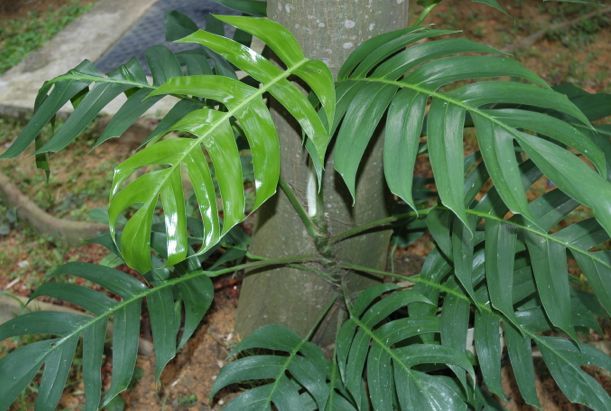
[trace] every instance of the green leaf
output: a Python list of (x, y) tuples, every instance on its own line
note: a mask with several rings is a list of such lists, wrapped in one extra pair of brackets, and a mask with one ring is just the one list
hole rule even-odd
[(107, 404), (119, 394), (127, 389), (131, 381), (133, 373), (135, 368), (139, 343), (141, 306), (138, 302), (120, 309), (114, 314), (112, 342), (113, 347), (112, 366), (111, 386), (106, 394), (103, 405)]
[(513, 307), (514, 267), (514, 259), (516, 251), (516, 233), (508, 226), (493, 220), (487, 220), (485, 224), (486, 235), (485, 244), (485, 249), (486, 257), (485, 261), (486, 283), (492, 306), (501, 312), (510, 319), (515, 319)]
[(171, 108), (159, 122), (155, 128), (143, 142), (144, 145), (152, 141), (155, 141), (160, 137), (166, 134), (175, 123), (192, 111), (202, 108), (202, 104), (189, 100), (180, 100)]
[(72, 363), (78, 341), (78, 336), (72, 336), (59, 349), (53, 352), (46, 358), (43, 373), (38, 391), (38, 395), (36, 399), (36, 410), (47, 410), (51, 411), (55, 410), (60, 400), (63, 393), (63, 389), (68, 377), (70, 371), (70, 367), (64, 365)]
[(266, 1), (258, 0), (213, 0), (216, 2), (238, 11), (242, 13), (247, 14), (254, 16), (266, 16), (266, 9), (267, 5)]
[(604, 175), (606, 171), (606, 161), (603, 151), (589, 138), (578, 129), (563, 121), (548, 115), (532, 111), (517, 109), (497, 109), (493, 110), (481, 110), (496, 119), (504, 122), (510, 126), (520, 129), (533, 131), (544, 135), (578, 151), (590, 159), (600, 173)]
[(96, 323), (84, 331), (83, 336), (83, 381), (85, 389), (85, 409), (89, 411), (98, 410), (101, 398), (102, 382), (101, 367), (102, 369), (104, 358), (104, 344), (107, 322), (104, 320)]
[(150, 92), (149, 88), (141, 88), (129, 96), (127, 100), (116, 113), (96, 141), (95, 145), (97, 146), (112, 138), (119, 137), (125, 132), (135, 123), (138, 118), (142, 115), (157, 102), (161, 99), (160, 97), (147, 99)]
[(607, 251), (589, 252), (576, 252), (581, 249), (586, 250), (603, 243), (609, 239), (606, 233), (594, 219), (588, 219), (575, 224), (573, 224), (557, 232), (554, 237), (572, 246), (579, 247), (576, 249), (570, 249), (572, 254), (585, 275), (593, 291), (602, 305), (608, 313), (611, 313), (611, 254)]
[(552, 143), (523, 133), (518, 133), (518, 141), (520, 145), (528, 154), (536, 165), (564, 192), (579, 202), (592, 208), (594, 215), (607, 233), (611, 235), (611, 184), (590, 168), (576, 156)]
[(387, 43), (415, 30), (415, 26), (406, 28), (382, 34), (374, 37), (364, 42), (355, 49), (348, 57), (340, 69), (338, 75), (338, 80), (345, 80), (350, 75), (360, 62), (370, 54), (372, 50), (375, 50)]
[(535, 372), (532, 354), (531, 339), (527, 336), (523, 336), (509, 324), (503, 323), (504, 338), (512, 368), (513, 373), (515, 378), (521, 395), (528, 404), (534, 407), (540, 407), (535, 387)]
[(472, 0), (473, 2), (478, 3), (484, 4), (493, 8), (505, 14), (509, 13), (499, 4), (497, 0)]
[(111, 308), (114, 303), (112, 299), (101, 293), (82, 286), (68, 283), (45, 283), (34, 291), (30, 296), (30, 300), (43, 295), (75, 304), (96, 315), (100, 314)]
[(484, 382), (491, 392), (501, 398), (505, 398), (501, 382), (501, 362), (502, 350), (500, 338), (500, 322), (497, 316), (486, 313), (479, 312), (475, 314), (474, 333), (475, 350), (478, 358), (478, 362), (483, 376)]
[(73, 275), (92, 281), (120, 298), (112, 299), (99, 292), (69, 283), (47, 283), (33, 296), (46, 295), (81, 306), (91, 312), (92, 316), (70, 313), (41, 311), (24, 314), (0, 325), (0, 341), (13, 336), (50, 335), (55, 336), (17, 349), (0, 359), (0, 376), (16, 375), (14, 379), (2, 379), (0, 386), (0, 408), (5, 409), (30, 382), (43, 363), (43, 372), (38, 389), (37, 409), (54, 409), (61, 396), (67, 377), (70, 372), (79, 338), (83, 338), (82, 365), (86, 410), (97, 410), (100, 406), (102, 386), (101, 370), (104, 360), (104, 345), (108, 320), (112, 320), (112, 375), (110, 389), (105, 393), (104, 404), (108, 404), (120, 393), (127, 388), (133, 377), (140, 338), (141, 306), (143, 300), (147, 300), (153, 337), (153, 344), (157, 359), (156, 370), (159, 376), (163, 367), (176, 351), (176, 339), (181, 318), (179, 303), (174, 297), (174, 290), (185, 302), (185, 324), (182, 338), (186, 341), (209, 306), (212, 298), (212, 287), (207, 273), (196, 271), (173, 278), (149, 288), (136, 279), (122, 272), (94, 264), (69, 263), (58, 268), (51, 276)]
[[(239, 409), (236, 407), (246, 407), (251, 410), (252, 403), (257, 405), (256, 409), (271, 409), (272, 404), (281, 409), (311, 409), (307, 404), (314, 399), (319, 409), (324, 409), (328, 393), (326, 382), (328, 363), (319, 348), (308, 342), (308, 337), (302, 339), (286, 328), (278, 325), (270, 325), (258, 329), (245, 339), (231, 353), (235, 355), (256, 348), (281, 352), (283, 355), (253, 355), (245, 356), (224, 366), (215, 381), (210, 394), (212, 398), (223, 388), (229, 385), (249, 381), (269, 380), (272, 382), (260, 384), (247, 390), (234, 399), (227, 405), (227, 409)], [(302, 389), (306, 389), (307, 395), (299, 395)]]
[(571, 319), (571, 311), (569, 287), (569, 277), (565, 249), (558, 244), (549, 241), (543, 238), (528, 234), (526, 239), (534, 276), (540, 298), (546, 313), (552, 323), (571, 336), (575, 336)]
[(3, 378), (3, 382), (0, 386), (0, 408), (4, 410), (9, 408), (18, 395), (28, 386), (40, 368), (43, 360), (48, 352), (57, 340), (51, 339), (32, 343), (17, 349), (0, 359), (0, 376), (11, 376), (11, 378)]
[(388, 111), (385, 133), (384, 156), (383, 164), (385, 177), (390, 191), (408, 204), (412, 209), (417, 210), (412, 195), (413, 171), (417, 157), (420, 137), (422, 131), (426, 101), (426, 97), (410, 90), (400, 90), (393, 99)]
[(146, 286), (135, 278), (121, 271), (115, 270), (111, 268), (89, 263), (71, 262), (56, 268), (50, 276), (55, 277), (62, 275), (74, 275), (93, 282), (124, 298), (129, 298), (146, 290)]
[(174, 41), (184, 37), (198, 30), (197, 24), (190, 18), (187, 15), (175, 10), (165, 15), (165, 37), (166, 41)]
[(69, 333), (87, 323), (90, 317), (78, 314), (63, 312), (37, 311), (39, 312), (30, 312), (14, 318), (0, 325), (0, 341), (10, 337), (16, 337), (25, 335), (40, 334), (63, 335)]
[(581, 369), (581, 365), (596, 365), (609, 369), (609, 361), (608, 357), (591, 349), (580, 351), (572, 342), (556, 337), (541, 337), (537, 345), (543, 356), (544, 361), (557, 384), (570, 401), (580, 403), (597, 410), (603, 410), (611, 408), (611, 399), (605, 390), (589, 375)]
[(611, 313), (611, 268), (611, 253), (608, 251), (593, 252), (591, 257), (586, 255), (573, 253), (576, 261), (585, 274), (592, 289), (599, 301), (605, 308), (608, 314)]
[(214, 290), (212, 282), (207, 276), (193, 278), (192, 281), (178, 285), (179, 294), (184, 304), (185, 318), (181, 337), (178, 346), (183, 347), (193, 334), (207, 311), (211, 306), (214, 294)]
[(509, 209), (513, 212), (522, 215), (530, 221), (536, 221), (529, 209), (525, 191), (522, 182), (522, 178), (514, 150), (513, 140), (512, 135), (502, 128), (490, 121), (478, 115), (472, 115), (476, 129), (478, 142), (483, 159), (497, 191)]
[(150, 294), (147, 298), (147, 305), (150, 317), (155, 354), (155, 376), (158, 381), (161, 374), (167, 363), (176, 355), (176, 342), (178, 330), (180, 326), (180, 319), (176, 314), (173, 294), (170, 289), (163, 289), (158, 292)]
[(158, 45), (147, 49), (145, 55), (152, 74), (154, 85), (157, 86), (164, 84), (171, 78), (180, 76), (182, 74), (178, 60), (174, 54), (166, 47)]
[(338, 134), (334, 154), (336, 159), (335, 164), (336, 169), (342, 177), (355, 202), (356, 178), (359, 159), (363, 156), (375, 130), (396, 91), (395, 87), (390, 86), (378, 87), (375, 83), (362, 88), (352, 100), (352, 104), (345, 115), (344, 120)]
[(330, 138), (329, 134), (315, 110), (307, 100), (305, 95), (286, 79), (291, 75), (297, 75), (316, 92), (325, 92), (321, 95), (316, 94), (327, 114), (327, 118), (332, 120), (335, 103), (335, 96), (332, 77), (328, 69), (318, 65), (319, 75), (314, 77), (310, 71), (303, 68), (311, 61), (304, 57), (301, 48), (290, 32), (274, 21), (263, 18), (251, 18), (239, 16), (214, 16), (220, 20), (230, 24), (261, 39), (271, 48), (287, 67), (284, 71), (254, 51), (232, 40), (200, 30), (181, 40), (181, 42), (200, 44), (211, 49), (264, 85), (260, 93), (267, 91), (286, 108), (291, 115), (297, 120), (305, 133), (312, 142), (316, 151), (309, 154), (316, 158), (322, 163)]
[[(403, 73), (432, 58), (444, 57), (460, 53), (487, 53), (500, 54), (501, 52), (489, 46), (462, 38), (450, 38), (438, 40), (431, 42), (418, 43), (403, 50), (393, 56), (389, 57), (376, 68), (373, 74), (374, 77), (383, 77), (392, 80), (397, 80)], [(444, 34), (450, 34), (454, 32), (432, 30), (433, 33)]]
[[(457, 352), (464, 352), (467, 345), (468, 328), (470, 316), (470, 303), (453, 295), (446, 295), (444, 299), (440, 320), (441, 344)], [(466, 390), (468, 387), (465, 370), (451, 364), (449, 367), (457, 377)], [(459, 289), (454, 280), (449, 280), (449, 286), (453, 289)], [(472, 377), (473, 382), (475, 377)]]
[[(306, 58), (292, 35), (279, 24), (267, 19), (258, 19), (236, 16), (215, 16), (220, 20), (258, 37), (283, 61), (287, 68), (283, 70), (263, 57), (235, 41), (200, 30), (180, 40), (205, 46), (217, 53), (261, 83), (259, 89), (227, 77), (202, 75), (177, 77), (169, 71), (174, 65), (162, 60), (174, 56), (162, 48), (152, 50), (160, 54), (160, 74), (155, 74), (153, 62), (150, 63), (156, 83), (166, 82), (153, 91), (150, 96), (169, 94), (220, 102), (224, 106), (217, 109), (207, 108), (191, 111), (191, 107), (177, 108), (171, 117), (185, 115), (169, 128), (166, 124), (154, 133), (156, 139), (165, 131), (187, 132), (196, 138), (177, 138), (154, 142), (118, 166), (114, 175), (109, 212), (110, 231), (126, 263), (142, 273), (152, 269), (150, 253), (152, 220), (159, 202), (164, 211), (168, 265), (174, 265), (186, 258), (188, 247), (187, 219), (182, 176), (186, 172), (196, 197), (204, 228), (199, 254), (205, 253), (217, 244), (222, 236), (245, 218), (245, 197), (241, 160), (230, 120), (235, 120), (247, 139), (252, 157), (256, 194), (254, 210), (275, 193), (279, 175), (279, 143), (273, 122), (263, 99), (264, 93), (269, 93), (288, 109), (302, 126), (315, 152), (310, 153), (318, 164), (322, 164), (330, 134), (315, 109), (298, 87), (286, 79), (294, 75), (309, 85), (321, 104), (327, 120), (332, 123), (335, 109), (335, 95), (332, 76), (324, 64)], [(217, 207), (215, 182), (218, 186), (222, 205), (223, 223), (221, 228)], [(121, 229), (118, 225), (119, 219), (134, 206), (136, 210)], [(133, 176), (138, 170), (148, 167), (148, 172), (133, 181)], [(214, 171), (214, 181), (205, 156), (210, 158)], [(320, 166), (317, 171), (319, 176), (322, 171)]]
[(475, 294), (473, 286), (474, 240), (472, 233), (476, 222), (474, 218), (470, 216), (470, 224), (468, 227), (464, 225), (457, 219), (453, 219), (451, 239), (452, 243), (452, 257), (454, 265), (454, 272), (457, 278), (470, 297), (475, 299)]
[(123, 92), (130, 88), (129, 84), (122, 83), (121, 80), (127, 80), (140, 83), (146, 83), (142, 69), (136, 61), (132, 60), (126, 65), (124, 65), (110, 74), (109, 78), (118, 82), (105, 82), (95, 83), (63, 125), (58, 130), (52, 138), (42, 147), (36, 152), (40, 153), (60, 151), (76, 139), (96, 117), (99, 112), (111, 101)]
[[(365, 289), (349, 308), (350, 319), (341, 326), (337, 340), (337, 359), (342, 379), (348, 391), (356, 404), (366, 403), (367, 392), (375, 409), (414, 409), (411, 404), (419, 404), (419, 409), (441, 409), (434, 405), (437, 397), (429, 391), (433, 387), (442, 391), (449, 401), (456, 401), (464, 407), (463, 400), (458, 393), (437, 379), (432, 379), (412, 368), (425, 364), (442, 364), (466, 371), (474, 378), (470, 362), (464, 354), (464, 345), (458, 350), (452, 347), (435, 344), (396, 344), (423, 333), (439, 333), (439, 323), (433, 319), (422, 321), (417, 318), (405, 318), (389, 321), (388, 317), (392, 314), (401, 312), (402, 307), (407, 306), (410, 313), (416, 304), (430, 304), (430, 301), (420, 294), (411, 290), (394, 289), (385, 284)], [(399, 405), (388, 395), (389, 387), (394, 387), (399, 397)], [(407, 386), (411, 387), (411, 395), (403, 396)], [(386, 296), (375, 302), (384, 292), (389, 292)]]
[(451, 380), (441, 376), (433, 376), (417, 371), (413, 371), (408, 374), (401, 368), (395, 368), (394, 371), (396, 386), (402, 388), (396, 390), (399, 401), (401, 410), (428, 410), (441, 411), (449, 409), (456, 410), (467, 410), (468, 407), (460, 393), (459, 388), (451, 384)]
[[(35, 139), (39, 134), (44, 126), (52, 120), (57, 112), (72, 98), (84, 90), (89, 84), (91, 80), (79, 80), (73, 81), (67, 80), (52, 84), (43, 85), (41, 91), (51, 89), (50, 93), (46, 95), (42, 103), (38, 105), (31, 119), (12, 144), (0, 157), (0, 159), (8, 158), (12, 158), (23, 152)], [(86, 59), (73, 70), (94, 75), (99, 74), (93, 64)]]
[(438, 100), (434, 100), (429, 110), (427, 126), (428, 141), (427, 141), (429, 157), (438, 193), (443, 204), (448, 208), (468, 227), (469, 225), (464, 206), (464, 192), (463, 185), (464, 179), (463, 156), (463, 131), (465, 111), (461, 108)]

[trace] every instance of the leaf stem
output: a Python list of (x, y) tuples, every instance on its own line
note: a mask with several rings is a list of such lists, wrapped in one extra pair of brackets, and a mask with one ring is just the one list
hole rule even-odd
[(280, 177), (279, 180), (279, 186), (285, 195), (303, 223), (308, 233), (312, 238), (313, 240), (317, 240), (323, 236), (321, 234), (313, 220), (309, 217), (290, 185)]
[[(562, 240), (550, 234), (526, 225), (519, 224), (514, 221), (508, 220), (480, 211), (472, 209), (465, 209), (466, 213), (481, 218), (495, 221), (504, 224), (509, 225), (517, 229), (525, 231), (544, 238), (549, 241), (557, 243), (574, 252), (584, 255), (605, 267), (611, 269), (611, 265), (602, 259), (593, 254), (570, 243)], [(372, 221), (359, 225), (340, 233), (334, 236), (330, 237), (329, 242), (331, 245), (373, 229), (395, 223), (404, 220), (408, 220), (423, 215), (427, 215), (434, 210), (448, 210), (443, 206), (436, 206), (431, 208), (398, 214)]]
[(359, 235), (370, 230), (395, 223), (401, 221), (427, 215), (437, 207), (432, 207), (426, 209), (416, 210), (393, 215), (358, 225), (347, 230), (330, 237), (329, 242), (332, 245), (354, 236)]

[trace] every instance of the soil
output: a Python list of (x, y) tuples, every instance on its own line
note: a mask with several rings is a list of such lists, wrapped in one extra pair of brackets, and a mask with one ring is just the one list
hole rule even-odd
[(140, 358), (138, 365), (143, 371), (143, 377), (140, 381), (125, 397), (127, 407), (134, 410), (157, 409), (164, 406), (168, 409), (177, 410), (185, 410), (190, 409), (207, 410), (223, 404), (223, 399), (214, 404), (208, 397), (216, 376), (222, 367), (234, 341), (233, 330), (237, 300), (225, 292), (217, 292), (212, 310), (195, 335), (162, 374), (161, 384), (157, 385), (154, 380), (154, 361), (152, 357)]
[[(215, 287), (219, 289), (210, 312), (193, 338), (164, 371), (160, 382), (154, 381), (153, 357), (140, 357), (137, 366), (141, 377), (124, 397), (127, 410), (200, 410), (217, 409), (220, 404), (211, 403), (208, 394), (215, 377), (226, 359), (228, 349), (234, 341), (232, 332), (238, 291), (236, 285), (218, 280)], [(17, 184), (43, 207), (57, 215), (75, 218), (88, 218), (68, 204), (62, 205), (72, 195), (77, 195), (77, 209), (105, 206), (112, 166), (129, 155), (136, 146), (132, 144), (109, 142), (91, 152), (92, 142), (99, 131), (93, 128), (88, 137), (83, 137), (69, 150), (52, 157), (53, 174), (48, 184), (34, 167), (31, 154), (11, 162), (0, 162), (0, 169), (10, 172)], [(591, 92), (610, 91), (609, 68), (611, 64), (611, 31), (607, 14), (563, 31), (550, 33), (529, 48), (513, 50), (517, 58), (552, 84), (570, 80)], [(586, 12), (578, 6), (531, 0), (499, 1), (508, 7), (509, 16), (482, 5), (464, 0), (444, 0), (428, 19), (442, 28), (461, 27), (468, 37), (505, 49), (521, 42), (530, 35), (554, 23), (574, 19)], [(98, 263), (106, 253), (102, 248), (94, 245), (71, 248), (45, 243), (16, 223), (8, 235), (0, 236), (0, 290), (10, 285), (10, 291), (27, 297), (48, 267), (31, 261), (34, 248), (47, 247), (46, 259), (55, 258), (55, 264), (76, 259)], [(419, 272), (425, 255), (432, 249), (431, 237), (425, 236), (409, 246), (398, 250), (394, 260), (396, 272), (411, 274)], [(542, 365), (538, 364), (537, 390), (545, 410), (571, 410), (584, 409), (568, 403)], [(31, 11), (43, 11), (47, 8), (64, 4), (70, 0), (22, 0), (18, 1), (0, 1), (0, 20), (26, 15)], [(503, 380), (508, 397), (507, 408), (511, 410), (530, 410), (518, 398), (517, 389), (509, 368), (505, 368)], [(68, 389), (61, 403), (65, 409), (80, 409), (83, 404), (82, 386), (77, 383)], [(431, 177), (427, 161), (418, 161), (417, 174), (423, 177)], [(611, 385), (610, 376), (592, 372), (609, 389)], [(16, 131), (11, 135), (0, 135), (0, 147), (15, 136)]]

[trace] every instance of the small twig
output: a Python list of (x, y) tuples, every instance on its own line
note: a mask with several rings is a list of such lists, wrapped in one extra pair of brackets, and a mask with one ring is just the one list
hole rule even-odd
[(8, 290), (18, 283), (20, 279), (19, 278), (15, 278), (5, 286), (4, 291)]

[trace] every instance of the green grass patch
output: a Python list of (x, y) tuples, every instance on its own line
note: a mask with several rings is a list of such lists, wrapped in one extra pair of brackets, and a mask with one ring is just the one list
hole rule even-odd
[(91, 8), (91, 4), (81, 5), (82, 1), (74, 0), (65, 5), (52, 10), (50, 8), (43, 12), (31, 12), (21, 17), (1, 21), (0, 28), (0, 75), (23, 60), (26, 55), (39, 47), (60, 31), (71, 22)]

